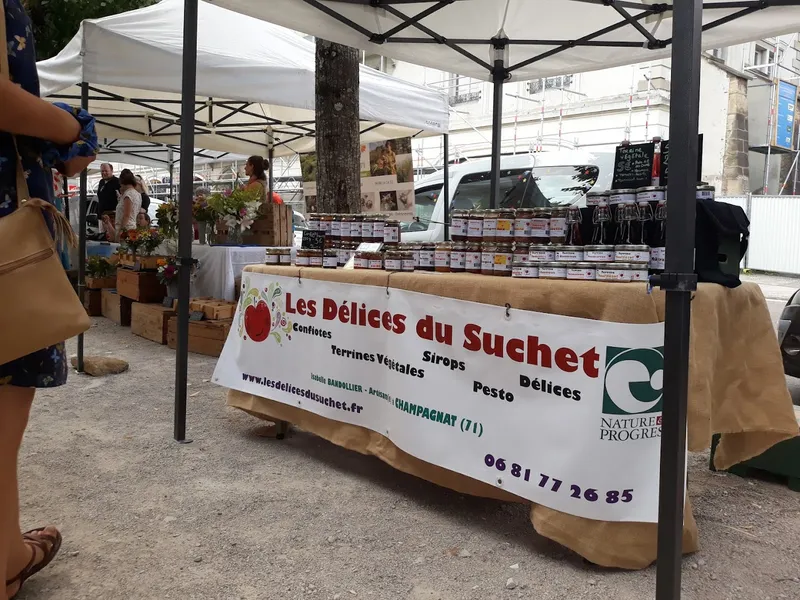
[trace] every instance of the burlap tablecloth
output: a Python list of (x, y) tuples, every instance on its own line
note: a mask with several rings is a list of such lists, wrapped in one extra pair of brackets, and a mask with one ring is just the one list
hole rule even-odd
[[(715, 458), (716, 467), (723, 469), (757, 455), (776, 443), (799, 434), (783, 372), (781, 356), (764, 297), (756, 284), (745, 284), (733, 290), (712, 284), (700, 284), (692, 303), (688, 428), (689, 451), (702, 451), (710, 446), (712, 433), (723, 433)], [(282, 267), (250, 266), (245, 271), (298, 277), (338, 282), (389, 287), (494, 305), (510, 304), (512, 308), (613, 322), (648, 323), (664, 321), (664, 294), (658, 290), (648, 295), (643, 284), (615, 284), (538, 280), (523, 280), (454, 274), (396, 273)], [(420, 460), (402, 451), (381, 434), (353, 425), (333, 421), (289, 405), (230, 390), (227, 403), (263, 419), (287, 421), (343, 447), (377, 457), (397, 469), (462, 493), (524, 503), (530, 502), (470, 478)], [(536, 531), (602, 566), (636, 569), (644, 568), (656, 560), (656, 524), (597, 521), (573, 516), (533, 503), (530, 518)], [(698, 550), (698, 531), (688, 499), (683, 539), (684, 553)]]

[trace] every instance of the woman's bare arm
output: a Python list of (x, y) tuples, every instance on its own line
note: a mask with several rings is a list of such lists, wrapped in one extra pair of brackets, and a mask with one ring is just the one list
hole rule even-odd
[(0, 112), (0, 131), (47, 140), (59, 144), (70, 144), (77, 140), (81, 131), (79, 122), (68, 112), (27, 92), (17, 85), (4, 79), (0, 81), (0, 104), (3, 108)]
[(126, 195), (123, 199), (123, 209), (122, 222), (123, 224), (128, 223), (132, 215), (132, 201), (130, 196)]

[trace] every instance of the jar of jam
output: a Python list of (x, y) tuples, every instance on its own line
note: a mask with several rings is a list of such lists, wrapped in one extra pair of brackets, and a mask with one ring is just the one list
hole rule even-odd
[(573, 263), (568, 263), (566, 279), (571, 280), (575, 280), (594, 281), (596, 277), (596, 272), (597, 266), (595, 263), (583, 262), (575, 262)]
[(715, 200), (715, 187), (710, 185), (703, 184), (699, 184), (696, 188), (696, 200), (706, 199)]
[(494, 242), (496, 241), (498, 210), (483, 210), (483, 242)]
[(385, 252), (384, 259), (384, 268), (386, 271), (399, 272), (403, 270), (403, 257), (405, 253), (399, 250), (389, 250)]
[(649, 282), (649, 274), (648, 265), (640, 264), (631, 264), (631, 282)]
[(350, 215), (343, 215), (341, 219), (341, 226), (340, 224), (341, 232), (340, 237), (343, 242), (351, 242), (353, 238), (352, 237), (352, 230), (353, 224), (355, 220), (354, 216)]
[[(636, 203), (636, 197), (637, 189), (617, 189), (615, 190), (611, 190), (609, 194), (608, 204), (613, 207), (618, 204)], [(616, 213), (616, 210), (611, 211)]]
[(296, 254), (295, 263), (296, 267), (309, 267), (310, 265), (311, 250), (303, 249), (298, 249)]
[(400, 249), (405, 251), (411, 254), (411, 258), (414, 262), (414, 266), (416, 269), (419, 265), (419, 257), (421, 246), (421, 244), (417, 243), (401, 243), (399, 246)]
[(639, 188), (636, 191), (636, 200), (637, 204), (641, 202), (659, 202), (665, 199), (666, 188), (662, 186), (648, 186)]
[(582, 246), (570, 246), (564, 245), (562, 246), (554, 246), (555, 261), (560, 262), (579, 262), (584, 260), (584, 251)]
[(323, 267), (323, 250), (309, 250), (309, 267)]
[(650, 257), (650, 250), (649, 246), (643, 245), (617, 245), (614, 249), (614, 261), (622, 263), (632, 263), (649, 265)]
[(596, 265), (596, 281), (616, 283), (624, 283), (631, 282), (632, 276), (632, 269), (630, 264), (624, 263), (610, 263), (606, 264), (600, 264)]
[(379, 215), (373, 218), (373, 231), (372, 242), (379, 242), (383, 243), (385, 235), (385, 218), (383, 215)]
[(349, 243), (349, 246), (347, 256), (347, 262), (352, 258), (354, 258), (358, 248), (360, 244), (354, 241)]
[(435, 270), (435, 244), (427, 242), (420, 244), (418, 270), (431, 272)]
[(532, 209), (517, 209), (516, 211), (514, 223), (514, 238), (515, 242), (529, 244), (532, 240), (532, 220), (534, 212)]
[(277, 247), (267, 247), (265, 253), (265, 265), (276, 265), (280, 264), (281, 249)]
[(368, 269), (373, 270), (382, 270), (384, 265), (382, 252), (367, 252)]
[(584, 259), (586, 262), (597, 263), (605, 263), (614, 261), (615, 247), (610, 245), (588, 245), (584, 247)]
[(553, 247), (539, 243), (540, 244), (534, 243), (529, 246), (529, 257), (532, 261), (539, 262), (555, 261), (555, 253)]
[(539, 263), (534, 262), (527, 258), (519, 258), (515, 256), (512, 266), (512, 278), (520, 278), (527, 279), (539, 277)]
[(414, 258), (412, 253), (407, 250), (401, 251), (402, 259), (402, 272), (412, 272), (416, 269)]
[(549, 239), (552, 244), (562, 244), (566, 243), (567, 233), (566, 216), (567, 218), (567, 208), (556, 207), (551, 209), (549, 224)]
[(400, 225), (399, 221), (393, 220), (387, 220), (384, 224), (384, 231), (383, 242), (386, 247), (396, 247), (400, 242)]
[(466, 243), (465, 271), (468, 273), (477, 274), (481, 274), (482, 256), (482, 252), (481, 243), (474, 242)]
[(610, 195), (608, 191), (590, 191), (586, 193), (586, 207), (593, 207), (598, 206), (601, 202), (607, 204), (608, 204)]
[(354, 260), (354, 269), (368, 269), (369, 267), (369, 252), (360, 251), (355, 253)]
[(544, 262), (539, 264), (539, 279), (563, 280), (567, 279), (566, 278), (567, 267), (566, 263), (560, 262)]
[(551, 214), (548, 208), (539, 207), (534, 209), (531, 222), (532, 240), (533, 243), (544, 244), (548, 244), (550, 237), (550, 218)]
[(336, 214), (332, 215), (330, 234), (331, 238), (335, 241), (341, 241), (341, 223), (342, 215)]
[(498, 243), (510, 243), (514, 241), (515, 227), (515, 211), (512, 209), (503, 209), (498, 211), (497, 210), (496, 223), (496, 234), (495, 238)]
[(449, 242), (440, 242), (435, 245), (434, 260), (434, 270), (437, 272), (442, 272), (446, 273), (450, 272), (450, 265), (452, 248), (452, 244)]
[(486, 275), (494, 275), (494, 270), (495, 254), (497, 250), (496, 244), (487, 242), (482, 243), (481, 264), (481, 274)]
[(509, 243), (497, 243), (494, 258), (493, 275), (497, 276), (510, 277), (511, 275), (513, 258), (512, 245)]
[(337, 250), (337, 265), (341, 267), (345, 265), (348, 261), (350, 257), (349, 248), (349, 242), (343, 242)]
[(320, 220), (319, 230), (323, 232), (327, 235), (331, 235), (333, 216), (332, 214), (320, 214), (319, 218)]
[(467, 237), (469, 242), (483, 242), (484, 224), (484, 219), (483, 214), (479, 211), (470, 211), (468, 216), (467, 225)]
[(309, 230), (314, 231), (320, 231), (320, 215), (317, 213), (309, 213), (307, 220), (307, 226)]
[(368, 217), (363, 217), (361, 229), (362, 235), (362, 242), (373, 242), (374, 222), (372, 218)]
[(337, 268), (338, 264), (338, 250), (331, 248), (323, 251), (323, 262), (322, 267), (328, 269), (333, 269)]
[(450, 257), (450, 268), (451, 272), (465, 272), (466, 268), (466, 243), (462, 242), (453, 242)]
[(351, 241), (355, 241), (360, 243), (363, 242), (362, 231), (364, 215), (353, 215), (353, 220), (350, 227), (350, 235)]
[(282, 265), (287, 266), (291, 265), (291, 253), (292, 247), (283, 247), (279, 248), (280, 252), (279, 259), (279, 264)]
[(467, 239), (467, 228), (469, 212), (463, 209), (458, 209), (453, 211), (451, 218), (450, 235), (452, 240), (458, 242), (465, 242)]

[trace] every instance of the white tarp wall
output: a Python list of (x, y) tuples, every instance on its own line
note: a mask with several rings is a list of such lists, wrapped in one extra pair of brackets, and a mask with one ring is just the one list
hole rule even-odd
[[(292, 31), (200, 1), (198, 25), (196, 147), (243, 155), (264, 154), (274, 134), (276, 157), (314, 149), (314, 117), (315, 45)], [(90, 83), (89, 111), (97, 117), (100, 137), (171, 144), (179, 144), (183, 22), (183, 0), (164, 0), (153, 6), (100, 19), (84, 21), (75, 37), (57, 57), (38, 63), (42, 95), (78, 104), (80, 99), (80, 82)], [(398, 80), (372, 69), (361, 66), (360, 111), (364, 141), (448, 132), (447, 96), (433, 90)]]

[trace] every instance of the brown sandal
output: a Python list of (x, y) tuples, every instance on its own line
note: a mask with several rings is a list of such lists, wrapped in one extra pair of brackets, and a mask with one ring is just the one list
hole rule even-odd
[[(22, 535), (26, 543), (34, 547), (31, 559), (26, 567), (12, 579), (6, 582), (6, 588), (18, 583), (19, 587), (13, 596), (8, 599), (11, 600), (17, 596), (21, 590), (25, 581), (46, 567), (54, 558), (60, 549), (62, 541), (62, 537), (58, 530), (55, 536), (43, 533), (46, 528), (32, 529)], [(43, 556), (41, 562), (36, 562), (37, 555), (36, 548), (42, 552)]]

